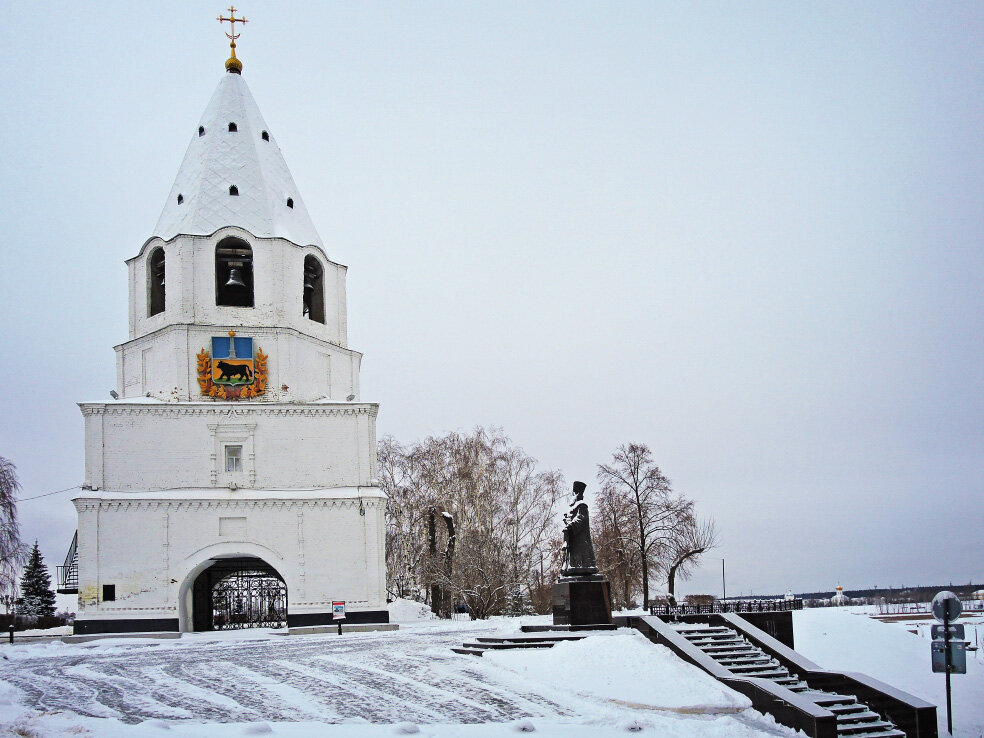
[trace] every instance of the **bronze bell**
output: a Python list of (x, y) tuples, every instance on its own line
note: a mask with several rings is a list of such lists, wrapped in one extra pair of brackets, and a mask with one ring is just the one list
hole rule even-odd
[(312, 272), (309, 268), (305, 268), (304, 273), (304, 277), (303, 288), (305, 292), (310, 292), (314, 290), (315, 282), (317, 278), (317, 274)]
[(245, 288), (246, 285), (242, 278), (240, 269), (234, 267), (230, 269), (229, 276), (225, 286), (230, 287)]

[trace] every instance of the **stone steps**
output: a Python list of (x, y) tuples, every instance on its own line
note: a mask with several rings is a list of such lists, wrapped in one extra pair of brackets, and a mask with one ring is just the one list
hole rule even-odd
[(902, 738), (905, 734), (853, 696), (826, 692), (811, 688), (770, 654), (748, 641), (737, 631), (725, 626), (703, 627), (682, 626), (676, 629), (683, 637), (737, 677), (750, 677), (766, 679), (797, 693), (834, 713), (837, 718), (838, 735), (847, 738)]
[(582, 640), (586, 635), (557, 634), (549, 635), (544, 634), (535, 636), (494, 636), (478, 637), (472, 642), (466, 642), (460, 647), (455, 647), (450, 650), (456, 653), (481, 657), (487, 650), (539, 649), (550, 648), (559, 642)]

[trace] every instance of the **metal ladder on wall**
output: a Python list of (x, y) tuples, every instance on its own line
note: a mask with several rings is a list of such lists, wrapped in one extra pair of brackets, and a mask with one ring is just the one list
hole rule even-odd
[(724, 626), (712, 626), (708, 624), (690, 624), (676, 623), (669, 626), (735, 676), (766, 679), (797, 693), (835, 714), (837, 718), (838, 735), (853, 738), (904, 738), (905, 734), (852, 695), (845, 695), (813, 689), (767, 653), (747, 640), (734, 629)]

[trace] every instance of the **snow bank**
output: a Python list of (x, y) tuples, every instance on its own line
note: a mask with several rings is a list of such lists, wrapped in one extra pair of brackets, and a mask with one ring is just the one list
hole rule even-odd
[(431, 612), (430, 606), (419, 602), (398, 598), (386, 606), (389, 612), (390, 622), (401, 623), (415, 622), (419, 621), (436, 619), (436, 615)]
[[(906, 626), (916, 629), (914, 624), (882, 623), (849, 608), (818, 608), (794, 612), (794, 637), (797, 650), (809, 659), (826, 668), (861, 672), (936, 705), (941, 737), (946, 734), (945, 675), (931, 673), (930, 641), (910, 632)], [(984, 733), (984, 661), (978, 653), (968, 655), (967, 674), (952, 676), (954, 736), (978, 738)]]
[(549, 649), (486, 652), (483, 657), (485, 661), (551, 687), (634, 707), (692, 713), (737, 712), (752, 706), (747, 698), (724, 686), (702, 671), (680, 659), (665, 647), (653, 644), (640, 634), (630, 631), (619, 631), (612, 635), (591, 636), (579, 641), (562, 642)]
[(29, 629), (15, 632), (15, 639), (19, 636), (52, 636), (73, 635), (73, 626), (68, 625), (44, 629)]

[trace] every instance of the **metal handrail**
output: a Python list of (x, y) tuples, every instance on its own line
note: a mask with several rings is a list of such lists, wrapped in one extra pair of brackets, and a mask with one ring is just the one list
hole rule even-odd
[(76, 531), (63, 565), (55, 567), (59, 590), (77, 589), (78, 585), (78, 560), (77, 551), (78, 531)]
[(658, 616), (711, 614), (726, 613), (784, 612), (804, 609), (802, 599), (792, 599), (757, 600), (718, 601), (706, 604), (679, 604), (673, 607), (668, 603), (650, 605), (650, 614)]
[(76, 531), (64, 562), (63, 568), (71, 567), (75, 561), (77, 554), (78, 531)]

